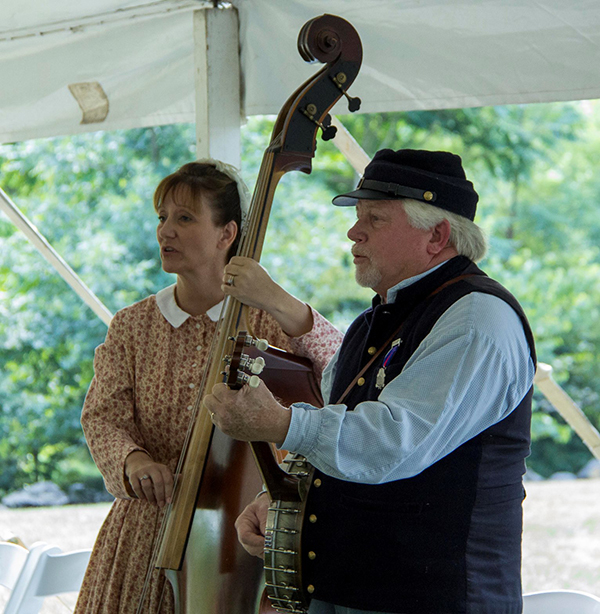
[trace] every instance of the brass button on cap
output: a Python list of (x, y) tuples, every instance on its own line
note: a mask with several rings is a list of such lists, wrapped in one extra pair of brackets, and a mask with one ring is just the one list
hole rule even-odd
[(311, 514), (309, 517), (309, 522), (314, 523), (316, 523), (317, 519), (317, 516), (315, 514)]
[(357, 385), (362, 386), (365, 384), (365, 378), (362, 377), (357, 380)]
[(310, 560), (314, 560), (316, 557), (316, 553), (313, 551), (309, 551), (308, 553), (308, 557)]
[(375, 346), (372, 346), (367, 349), (369, 355), (374, 355), (376, 353), (377, 349)]
[(433, 200), (434, 196), (432, 192), (430, 191), (425, 191), (423, 195), (423, 197), (426, 201), (430, 201)]

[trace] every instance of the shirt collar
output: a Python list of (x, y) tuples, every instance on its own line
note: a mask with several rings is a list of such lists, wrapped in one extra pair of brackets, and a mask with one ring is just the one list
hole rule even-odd
[(422, 273), (412, 277), (403, 280), (388, 290), (386, 300), (387, 303), (391, 303), (395, 302), (396, 296), (399, 291), (415, 283), (444, 265), (448, 261), (445, 261), (440, 264)]
[[(175, 291), (176, 283), (159, 291), (156, 295), (156, 300), (158, 308), (165, 319), (175, 328), (179, 328), (191, 315), (180, 308), (175, 299)], [(209, 309), (206, 313), (210, 320), (214, 322), (218, 321), (223, 303), (223, 300)]]

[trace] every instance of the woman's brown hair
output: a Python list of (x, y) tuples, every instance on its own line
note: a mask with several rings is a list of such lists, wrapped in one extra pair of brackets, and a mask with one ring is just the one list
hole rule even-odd
[[(242, 214), (238, 189), (236, 182), (231, 178), (222, 172), (217, 170), (213, 164), (202, 162), (191, 162), (184, 165), (176, 171), (162, 179), (154, 192), (154, 207), (157, 212), (167, 196), (171, 194), (174, 201), (177, 202), (178, 197), (186, 199), (186, 205), (195, 210), (205, 205), (210, 208), (213, 222), (219, 227), (223, 227), (232, 220), (237, 223), (237, 235), (228, 252), (228, 259), (235, 255), (239, 244), (241, 233)], [(179, 188), (185, 185), (188, 189), (182, 193)], [(191, 202), (187, 202), (188, 197)]]

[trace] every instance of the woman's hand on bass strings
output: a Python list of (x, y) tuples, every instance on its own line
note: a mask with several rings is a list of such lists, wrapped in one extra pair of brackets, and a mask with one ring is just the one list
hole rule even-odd
[(173, 491), (173, 475), (170, 469), (166, 465), (159, 463), (153, 461), (149, 455), (141, 451), (135, 451), (127, 456), (125, 463), (125, 473), (128, 479), (132, 489), (138, 499), (146, 501), (161, 508), (166, 504), (171, 503)]
[(225, 267), (222, 288), (224, 293), (232, 296), (248, 306), (264, 309), (268, 308), (269, 302), (278, 291), (283, 292), (282, 288), (272, 280), (268, 272), (255, 259), (238, 256), (234, 256)]
[(309, 306), (289, 293), (272, 279), (267, 271), (256, 261), (250, 258), (234, 256), (225, 267), (222, 289), (224, 293), (251, 307), (259, 308), (269, 313), (279, 324), (284, 332), (291, 337), (299, 337), (311, 331), (313, 326), (313, 318), (312, 311)]

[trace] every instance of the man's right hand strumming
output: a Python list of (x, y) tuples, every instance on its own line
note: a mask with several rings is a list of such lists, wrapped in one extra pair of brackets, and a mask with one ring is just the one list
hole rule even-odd
[(247, 506), (236, 520), (235, 525), (240, 543), (249, 554), (262, 558), (264, 558), (265, 530), (267, 515), (269, 504), (269, 498), (267, 494), (263, 493), (254, 501)]

